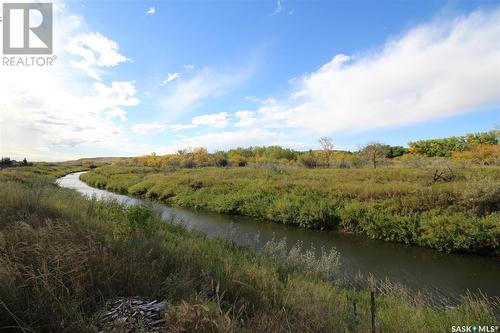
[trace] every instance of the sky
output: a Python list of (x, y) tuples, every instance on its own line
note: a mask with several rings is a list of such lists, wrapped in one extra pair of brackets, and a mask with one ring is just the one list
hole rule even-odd
[(319, 137), (330, 136), (337, 149), (357, 150), (361, 145), (374, 141), (395, 145), (405, 145), (410, 141), (498, 129), (500, 121), (500, 3), (493, 1), (212, 1), (180, 1), (54, 1), (54, 54), (57, 58), (52, 66), (0, 66), (0, 155), (18, 159), (57, 161), (94, 156), (133, 156), (151, 153), (164, 154), (191, 147), (205, 147), (211, 151), (238, 147), (278, 145), (300, 150), (317, 149)]

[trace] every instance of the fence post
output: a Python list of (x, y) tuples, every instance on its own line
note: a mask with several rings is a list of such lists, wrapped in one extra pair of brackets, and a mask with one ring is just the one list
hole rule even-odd
[(372, 333), (376, 333), (376, 323), (375, 325), (376, 319), (376, 312), (375, 297), (375, 293), (373, 290), (370, 292), (371, 300), (371, 331)]

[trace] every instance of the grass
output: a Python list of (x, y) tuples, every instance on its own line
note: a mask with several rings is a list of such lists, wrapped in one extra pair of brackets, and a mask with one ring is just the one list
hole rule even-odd
[[(0, 329), (30, 332), (91, 332), (96, 330), (98, 312), (106, 300), (114, 297), (139, 295), (164, 299), (170, 304), (165, 315), (167, 328), (172, 332), (364, 332), (370, 331), (369, 290), (352, 290), (333, 283), (307, 266), (300, 268), (301, 259), (289, 253), (290, 263), (281, 263), (265, 255), (255, 255), (250, 250), (222, 240), (210, 239), (163, 221), (147, 206), (126, 207), (115, 202), (102, 202), (86, 198), (73, 191), (52, 185), (56, 172), (47, 172), (47, 176), (25, 173), (19, 175), (17, 170), (0, 171), (0, 317)], [(496, 323), (495, 310), (498, 302), (470, 296), (464, 297), (461, 304), (452, 308), (431, 307), (417, 300), (410, 301), (401, 293), (395, 292), (377, 296), (377, 327), (380, 332), (411, 332), (448, 331), (452, 325), (476, 323)]]
[(37, 163), (30, 166), (15, 167), (5, 168), (4, 169), (0, 168), (0, 171), (4, 177), (8, 176), (10, 180), (11, 179), (21, 182), (30, 182), (39, 176), (46, 176), (52, 179), (58, 178), (70, 173), (89, 170), (89, 168), (85, 166), (79, 165), (66, 165), (62, 163), (53, 164), (41, 163)]
[(490, 167), (459, 169), (393, 168), (371, 169), (271, 169), (237, 168), (163, 169), (145, 167), (103, 166), (81, 176), (82, 180), (92, 186), (160, 201), (170, 205), (199, 209), (225, 214), (238, 214), (306, 228), (319, 229), (333, 229), (365, 235), (370, 238), (430, 247), (441, 251), (471, 253), (494, 256), (500, 255), (500, 167)]

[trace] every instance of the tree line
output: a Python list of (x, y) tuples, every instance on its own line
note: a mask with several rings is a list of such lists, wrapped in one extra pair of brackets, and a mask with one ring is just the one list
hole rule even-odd
[(21, 161), (12, 160), (10, 157), (2, 157), (0, 160), (0, 168), (10, 167), (15, 166), (29, 166), (33, 164), (29, 162), (28, 162), (26, 158), (25, 158)]
[(422, 140), (411, 142), (409, 142), (409, 152), (421, 154), (430, 157), (451, 157), (455, 153), (462, 152), (483, 146), (494, 145), (499, 144), (500, 130), (492, 131), (472, 134), (472, 133), (461, 136), (455, 136), (439, 139)]
[(376, 168), (403, 159), (409, 159), (417, 157), (428, 158), (442, 157), (469, 161), (480, 164), (498, 164), (500, 160), (500, 153), (499, 144), (500, 130), (470, 134), (439, 139), (421, 140), (408, 143), (408, 148), (401, 146), (394, 146), (377, 142), (370, 142), (354, 152), (341, 150), (336, 150), (332, 139), (328, 137), (319, 138), (320, 150), (301, 151), (275, 146), (262, 147), (258, 146), (244, 148), (240, 147), (226, 151), (217, 151), (210, 154), (206, 148), (201, 147), (179, 150), (176, 154), (158, 155), (154, 153), (143, 156), (114, 161), (114, 164), (139, 166), (183, 168), (189, 168), (213, 166), (217, 167), (270, 166), (300, 166), (308, 168), (327, 167), (341, 168), (358, 167), (371, 167)]

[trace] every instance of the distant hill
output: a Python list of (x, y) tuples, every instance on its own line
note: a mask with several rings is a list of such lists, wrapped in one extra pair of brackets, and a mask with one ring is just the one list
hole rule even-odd
[(128, 157), (90, 157), (88, 158), (81, 158), (76, 160), (72, 160), (61, 162), (61, 164), (70, 165), (96, 165), (111, 164), (113, 161), (118, 160), (122, 160), (120, 161), (131, 159)]

